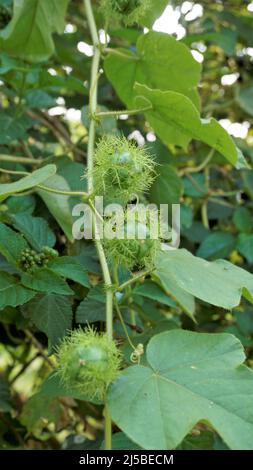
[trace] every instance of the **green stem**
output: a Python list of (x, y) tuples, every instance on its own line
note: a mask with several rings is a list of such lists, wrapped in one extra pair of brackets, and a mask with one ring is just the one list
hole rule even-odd
[[(95, 112), (96, 114), (97, 106), (97, 97), (98, 79), (100, 56), (99, 39), (95, 22), (91, 4), (90, 0), (84, 0), (87, 18), (89, 26), (93, 44), (94, 50), (94, 55), (92, 61), (91, 70), (90, 93), (90, 111), (92, 117)], [(88, 192), (91, 193), (93, 192), (93, 180), (92, 176), (93, 166), (93, 158), (95, 142), (96, 125), (96, 121), (92, 118), (90, 123), (89, 132), (87, 154), (88, 185)]]
[(214, 191), (210, 192), (210, 195), (213, 197), (229, 197), (234, 196), (241, 192), (241, 191), (236, 190), (234, 191), (230, 191), (226, 192), (218, 191), (217, 193)]
[(140, 59), (141, 58), (133, 54), (129, 54), (129, 55), (123, 52), (113, 48), (106, 47), (102, 49), (104, 50), (103, 51), (107, 53), (114, 54), (129, 60), (132, 61), (139, 61)]
[(110, 414), (109, 408), (107, 403), (106, 402), (104, 410), (105, 424), (105, 450), (111, 450), (112, 448), (112, 428)]
[(214, 111), (216, 110), (220, 110), (226, 108), (226, 109), (230, 107), (234, 104), (235, 100), (235, 98), (226, 101), (222, 103), (213, 103), (209, 105), (208, 105), (204, 108), (204, 112)]
[(143, 108), (128, 110), (120, 110), (110, 111), (100, 112), (96, 113), (96, 117), (118, 116), (124, 115), (133, 115), (145, 112), (152, 109), (152, 105), (149, 105)]
[(234, 205), (225, 201), (224, 200), (212, 197), (211, 198), (210, 196), (209, 201), (216, 203), (215, 204), (221, 205), (227, 207), (234, 208)]
[(81, 196), (82, 197), (86, 199), (90, 198), (89, 197), (89, 196), (86, 192), (76, 191), (67, 191), (51, 188), (47, 187), (43, 185), (37, 185), (36, 187), (44, 191), (61, 195), (72, 197), (76, 196), (77, 197)]
[[(87, 193), (79, 191), (66, 191), (58, 189), (47, 187), (43, 185), (37, 185), (33, 188), (38, 188), (44, 191), (61, 195), (73, 197), (74, 196), (80, 196), (86, 199), (90, 198), (89, 197)], [(17, 175), (28, 176), (32, 173), (22, 171), (8, 170), (1, 168), (0, 169), (0, 173), (3, 173)]]
[(136, 318), (135, 311), (132, 309), (130, 309), (130, 313), (131, 325), (136, 326)]
[(144, 277), (145, 277), (155, 270), (153, 269), (150, 270), (141, 272), (138, 274), (134, 276), (134, 277), (123, 283), (115, 290), (120, 291), (121, 291), (125, 289), (127, 287)]
[(204, 201), (201, 207), (201, 214), (202, 222), (204, 227), (209, 230), (210, 229), (208, 217), (207, 208), (207, 201)]
[(40, 165), (43, 161), (44, 160), (39, 158), (37, 159), (24, 157), (18, 156), (11, 156), (3, 154), (0, 154), (0, 161), (3, 161), (13, 163), (19, 163), (36, 165)]
[(104, 219), (103, 218), (99, 212), (97, 210), (91, 199), (89, 197), (88, 202), (91, 208), (95, 215), (99, 218), (102, 223), (104, 223)]
[(115, 299), (115, 305), (116, 311), (118, 315), (120, 321), (125, 334), (128, 342), (130, 346), (133, 350), (135, 350), (135, 346), (132, 342), (127, 330), (127, 328), (122, 315), (117, 301)]
[(16, 175), (18, 175), (27, 176), (31, 174), (28, 172), (23, 171), (9, 170), (2, 168), (0, 168), (0, 172), (3, 173), (13, 175), (11, 174)]
[(192, 167), (188, 167), (180, 171), (179, 170), (179, 175), (181, 176), (187, 173), (197, 173), (201, 171), (206, 167), (213, 157), (215, 150), (216, 149), (211, 149), (207, 156), (202, 163), (197, 166), (193, 168)]
[[(87, 150), (87, 159), (88, 181), (88, 192), (91, 193), (93, 192), (93, 180), (92, 176), (93, 166), (93, 159), (95, 143), (96, 123), (95, 119), (91, 118), (91, 122), (90, 122), (88, 143)], [(93, 116), (93, 113), (95, 113), (97, 108), (97, 88), (98, 78), (97, 80), (100, 57), (100, 53), (98, 48), (96, 48), (94, 54), (92, 64), (91, 74), (90, 97), (90, 109), (91, 117)]]
[[(85, 9), (94, 47), (94, 55), (92, 61), (90, 91), (90, 107), (91, 117), (92, 117), (89, 129), (87, 156), (88, 178), (88, 192), (93, 193), (93, 158), (95, 142), (96, 124), (94, 117), (97, 110), (97, 93), (100, 56), (100, 47), (98, 35), (90, 0), (84, 0)], [(95, 237), (95, 241), (98, 254), (103, 274), (105, 284), (107, 288), (106, 293), (106, 325), (108, 337), (112, 339), (113, 335), (113, 297), (111, 276), (102, 244), (100, 240), (96, 220), (94, 221)], [(106, 403), (105, 408), (105, 449), (109, 451), (112, 447), (112, 426), (109, 409)]]
[(193, 186), (197, 191), (201, 193), (205, 196), (207, 195), (208, 191), (199, 185), (196, 180), (192, 177), (190, 173), (186, 173), (186, 178), (188, 178), (191, 182)]

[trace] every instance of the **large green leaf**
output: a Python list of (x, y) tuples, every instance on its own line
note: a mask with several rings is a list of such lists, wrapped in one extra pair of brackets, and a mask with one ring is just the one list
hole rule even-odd
[(50, 164), (45, 166), (18, 180), (12, 183), (7, 183), (1, 184), (0, 189), (0, 201), (5, 199), (9, 196), (13, 194), (22, 192), (30, 189), (39, 185), (56, 173), (56, 165)]
[(10, 412), (12, 411), (11, 400), (11, 396), (9, 386), (7, 381), (5, 381), (1, 376), (0, 379), (0, 411), (3, 412)]
[(149, 6), (148, 10), (144, 11), (139, 20), (138, 19), (138, 23), (149, 28), (151, 28), (156, 19), (160, 17), (163, 12), (165, 8), (168, 4), (168, 0), (148, 0), (148, 6)]
[(35, 250), (40, 251), (42, 247), (47, 246), (54, 246), (56, 239), (55, 235), (49, 227), (47, 221), (39, 217), (33, 217), (31, 214), (23, 213), (14, 215), (13, 217), (14, 227), (22, 233), (23, 233), (25, 237), (29, 243)]
[(214, 438), (216, 437), (214, 433), (210, 431), (205, 430), (201, 432), (199, 433), (201, 434), (191, 434), (187, 435), (180, 445), (177, 448), (177, 450), (214, 450)]
[[(110, 116), (105, 116), (100, 118), (97, 124), (97, 126), (96, 130), (97, 134), (103, 136), (104, 134), (108, 134), (117, 135), (118, 131), (117, 126), (117, 122), (116, 117), (108, 115)], [(90, 125), (91, 118), (90, 113), (90, 109), (89, 105), (86, 105), (82, 108), (81, 113), (81, 118), (82, 122), (86, 128), (87, 129), (89, 129)], [(97, 112), (108, 112), (108, 108), (107, 107), (102, 105), (98, 105), (97, 110)]]
[(212, 262), (196, 257), (184, 249), (173, 250), (165, 251), (158, 254), (155, 261), (156, 267), (156, 273), (165, 289), (170, 287), (171, 281), (181, 289), (198, 298), (213, 305), (228, 309), (232, 309), (240, 303), (242, 295), (246, 297), (249, 301), (253, 302), (253, 275), (242, 269), (224, 260), (219, 260)]
[(189, 46), (194, 43), (197, 43), (201, 41), (204, 41), (218, 44), (225, 52), (226, 54), (231, 56), (234, 55), (236, 44), (236, 31), (228, 28), (222, 28), (221, 31), (206, 31), (199, 33), (191, 34), (187, 34), (181, 41), (185, 44)]
[[(112, 435), (112, 450), (127, 450), (125, 451), (134, 450), (141, 450), (141, 448), (129, 439), (125, 434), (121, 432), (117, 432)], [(104, 450), (105, 446), (105, 442), (103, 441), (100, 448), (102, 450)]]
[(243, 12), (233, 12), (226, 8), (222, 8), (224, 9), (219, 12), (217, 11), (215, 15), (224, 22), (224, 21), (232, 26), (232, 28), (236, 30), (237, 35), (246, 42), (249, 46), (252, 45), (253, 36), (252, 32), (253, 28), (253, 23), (252, 16), (251, 12), (246, 10), (242, 13)]
[(49, 295), (37, 296), (25, 306), (24, 315), (29, 317), (39, 330), (44, 332), (48, 336), (50, 351), (52, 350), (67, 333), (71, 329), (72, 323), (72, 305), (70, 299), (63, 295), (47, 294)]
[(50, 262), (48, 266), (51, 270), (60, 275), (68, 279), (70, 279), (86, 287), (90, 287), (87, 271), (84, 266), (81, 265), (75, 258), (68, 256), (62, 256)]
[(72, 295), (73, 292), (65, 281), (57, 274), (48, 268), (39, 268), (31, 274), (29, 273), (23, 273), (21, 280), (23, 285), (30, 288), (40, 292), (59, 294), (66, 295)]
[(37, 109), (45, 108), (49, 108), (54, 106), (56, 102), (54, 98), (44, 91), (42, 90), (36, 89), (29, 91), (26, 95), (26, 107), (29, 108), (39, 108)]
[[(86, 171), (86, 167), (83, 163), (73, 161), (72, 159), (66, 156), (61, 157), (57, 156), (52, 160), (57, 166), (57, 174), (61, 176), (66, 180), (69, 187), (72, 191), (87, 191), (87, 178), (84, 177)], [(72, 199), (76, 202), (76, 197)]]
[(226, 334), (205, 334), (176, 330), (172, 330), (154, 336), (149, 343), (147, 350), (148, 367), (140, 366), (133, 366), (123, 371), (115, 383), (110, 386), (108, 394), (108, 400), (112, 418), (119, 428), (128, 435), (130, 439), (146, 449), (175, 449), (198, 421), (205, 421), (211, 424), (230, 448), (235, 449), (248, 449), (253, 450), (253, 413), (252, 409), (253, 389), (253, 372), (242, 364), (245, 358), (241, 344), (234, 336)]
[(174, 299), (175, 299), (182, 309), (186, 313), (190, 316), (190, 318), (194, 319), (195, 307), (195, 300), (193, 296), (188, 292), (187, 292), (183, 289), (171, 278), (172, 279), (167, 279), (166, 285), (164, 284), (163, 283), (163, 287), (168, 294)]
[(37, 294), (32, 290), (28, 289), (24, 287), (18, 283), (17, 279), (5, 272), (0, 272), (0, 310), (7, 306), (11, 306), (15, 307), (19, 305), (22, 305), (27, 302)]
[(204, 258), (210, 260), (215, 260), (213, 259), (228, 257), (235, 247), (236, 241), (235, 237), (230, 233), (218, 231), (212, 233), (205, 238), (199, 247), (196, 253), (198, 257)]
[(21, 423), (25, 426), (28, 431), (36, 436), (40, 437), (42, 430), (45, 426), (45, 423), (55, 423), (55, 426), (59, 422), (61, 415), (62, 408), (57, 398), (42, 397), (39, 393), (36, 393), (27, 400), (24, 405), (21, 414), (19, 418)]
[(34, 123), (34, 121), (26, 115), (17, 116), (13, 111), (8, 110), (4, 109), (5, 110), (0, 110), (0, 144), (8, 145), (17, 140), (26, 137), (26, 132)]
[[(73, 242), (72, 227), (73, 222), (72, 218), (69, 201), (69, 196), (57, 194), (40, 189), (38, 192), (39, 196), (42, 198), (48, 209), (60, 226), (69, 240)], [(66, 179), (59, 175), (54, 175), (44, 182), (44, 186), (54, 189), (57, 189), (65, 191), (71, 191)]]
[(238, 241), (237, 248), (240, 254), (241, 254), (246, 258), (248, 263), (251, 264), (253, 263), (253, 234), (249, 234), (243, 233), (239, 235)]
[(199, 101), (197, 93), (195, 89), (200, 79), (201, 66), (193, 57), (189, 49), (183, 44), (177, 41), (173, 36), (163, 33), (151, 31), (138, 37), (136, 48), (136, 52), (132, 52), (126, 49), (119, 49), (118, 52), (109, 54), (105, 61), (105, 71), (108, 77), (122, 101), (129, 107), (135, 107), (134, 97), (139, 93), (134, 88), (135, 81), (136, 82), (165, 91), (170, 90), (176, 91), (186, 95), (199, 107)]
[(100, 321), (105, 321), (105, 313), (106, 309), (105, 302), (105, 297), (102, 285), (97, 285), (96, 287), (90, 290), (87, 296), (79, 305), (76, 312), (76, 322), (81, 323), (90, 323)]
[(250, 211), (245, 207), (240, 207), (240, 206), (234, 211), (233, 216), (233, 221), (239, 231), (244, 233), (248, 233), (252, 232), (253, 228), (253, 219)]
[(158, 174), (153, 183), (150, 189), (149, 196), (149, 200), (153, 203), (158, 205), (163, 204), (168, 204), (170, 210), (171, 209), (171, 205), (179, 202), (181, 196), (183, 191), (183, 187), (182, 180), (178, 175), (176, 170), (173, 166), (168, 164), (163, 165), (158, 167), (157, 172)]
[(10, 54), (31, 61), (41, 61), (47, 59), (54, 51), (54, 45), (52, 37), (53, 32), (62, 33), (64, 28), (64, 18), (69, 0), (14, 0), (14, 13), (11, 21), (1, 34), (1, 49)]
[(26, 194), (28, 195), (19, 195), (18, 197), (14, 196), (10, 196), (6, 202), (6, 204), (8, 208), (8, 212), (13, 215), (26, 212), (27, 213), (32, 214), (35, 208), (36, 203), (34, 195), (30, 194)]
[[(61, 380), (59, 374), (56, 372), (52, 372), (54, 373), (50, 374), (43, 384), (39, 392), (40, 396), (55, 397), (71, 397), (75, 399), (87, 401), (91, 401), (90, 397), (81, 392), (77, 393), (77, 391), (70, 388), (67, 388), (65, 384)], [(93, 399), (92, 402), (97, 404), (100, 403), (97, 399)]]
[(253, 170), (248, 170), (242, 172), (244, 187), (246, 191), (252, 199), (253, 197)]
[(0, 222), (0, 253), (12, 264), (16, 266), (23, 250), (28, 248), (28, 244), (22, 236), (7, 226)]
[(202, 173), (193, 173), (190, 177), (190, 179), (186, 178), (188, 177), (183, 178), (184, 191), (184, 195), (186, 196), (190, 196), (192, 198), (198, 198), (203, 197), (208, 194), (208, 189), (206, 184), (205, 175)]
[(137, 295), (142, 297), (151, 299), (171, 307), (176, 307), (176, 303), (171, 299), (159, 285), (154, 282), (150, 280), (146, 280), (143, 284), (139, 284), (133, 291), (133, 295)]
[(253, 98), (253, 88), (252, 81), (250, 85), (244, 88), (241, 88), (237, 95), (236, 99), (240, 107), (247, 113), (251, 116), (253, 116), (253, 106), (252, 102)]
[[(135, 88), (139, 95), (136, 99), (136, 105), (141, 108), (150, 103), (153, 108), (145, 112), (146, 117), (155, 131), (164, 143), (168, 145), (172, 143), (185, 147), (190, 139), (197, 139), (207, 144), (215, 149), (219, 152), (231, 163), (235, 165), (238, 159), (237, 149), (232, 139), (222, 126), (213, 118), (204, 120), (200, 118), (199, 112), (189, 99), (185, 96), (179, 93), (172, 91), (164, 91), (151, 89), (144, 85), (136, 83)], [(168, 128), (168, 124), (173, 130), (172, 134)]]

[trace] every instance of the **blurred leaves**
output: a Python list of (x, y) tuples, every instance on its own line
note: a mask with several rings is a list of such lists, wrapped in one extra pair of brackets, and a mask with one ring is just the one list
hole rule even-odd
[(2, 50), (12, 55), (35, 62), (43, 61), (52, 55), (54, 51), (54, 45), (52, 37), (53, 32), (62, 33), (64, 28), (64, 19), (67, 6), (69, 0), (14, 0), (14, 9), (12, 19), (6, 28), (1, 32), (0, 41)]

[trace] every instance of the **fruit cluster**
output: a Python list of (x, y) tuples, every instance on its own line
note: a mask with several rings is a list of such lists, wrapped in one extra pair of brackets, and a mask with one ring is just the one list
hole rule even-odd
[(52, 248), (51, 248), (47, 246), (43, 247), (41, 252), (36, 252), (36, 251), (29, 248), (25, 249), (21, 254), (21, 256), (19, 262), (20, 267), (25, 271), (31, 272), (35, 269), (37, 268), (46, 267), (49, 262), (50, 261), (57, 257), (58, 257), (58, 252)]
[(69, 390), (83, 395), (89, 401), (97, 400), (103, 403), (107, 386), (114, 381), (119, 371), (121, 363), (121, 355), (114, 341), (109, 339), (107, 334), (103, 333), (97, 333), (90, 327), (85, 330), (80, 329), (72, 331), (70, 335), (64, 338), (57, 351), (57, 357), (59, 366), (58, 371), (59, 376), (64, 386)]

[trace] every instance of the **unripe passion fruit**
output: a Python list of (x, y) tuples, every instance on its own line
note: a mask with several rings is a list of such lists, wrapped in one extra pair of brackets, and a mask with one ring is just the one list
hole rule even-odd
[(106, 203), (111, 202), (116, 202), (125, 204), (132, 198), (133, 194), (139, 194), (147, 190), (151, 184), (155, 176), (154, 167), (155, 165), (153, 159), (148, 155), (144, 149), (140, 149), (123, 137), (105, 136), (98, 144), (94, 158), (94, 168), (93, 173), (95, 194), (99, 196), (104, 196)]
[(133, 160), (132, 156), (130, 152), (126, 150), (125, 152), (123, 149), (122, 153), (116, 152), (112, 157), (112, 161), (117, 164), (132, 163), (133, 161)]
[(103, 401), (107, 387), (116, 377), (120, 367), (120, 354), (114, 341), (110, 340), (106, 334), (99, 334), (90, 328), (85, 331), (80, 329), (72, 332), (70, 336), (65, 338), (58, 349), (59, 374), (62, 381), (67, 388), (87, 396), (87, 399), (92, 401), (94, 399)]
[(150, 232), (148, 228), (144, 223), (138, 222), (128, 222), (124, 227), (124, 232), (126, 237), (130, 239), (145, 240), (150, 238)]
[(136, 8), (140, 5), (140, 0), (119, 0), (115, 1), (112, 1), (113, 8), (117, 11), (123, 14), (128, 14), (130, 13)]
[(113, 20), (117, 20), (129, 25), (138, 22), (148, 10), (150, 7), (150, 0), (101, 0), (101, 9), (105, 17), (112, 21)]
[(153, 265), (153, 260), (158, 249), (160, 249), (161, 244), (159, 239), (150, 239), (150, 232), (148, 226), (140, 222), (130, 222), (124, 224), (124, 239), (122, 238), (104, 239), (103, 242), (105, 250), (109, 259), (115, 263), (123, 266), (131, 270), (133, 268), (151, 268)]

